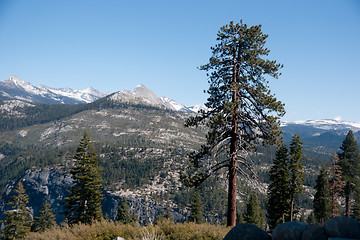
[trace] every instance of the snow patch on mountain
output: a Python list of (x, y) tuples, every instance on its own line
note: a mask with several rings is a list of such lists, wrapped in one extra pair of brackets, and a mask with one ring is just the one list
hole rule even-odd
[(171, 109), (173, 109), (180, 112), (186, 112), (188, 113), (193, 112), (192, 110), (185, 106), (167, 97), (160, 97), (160, 99), (163, 103), (166, 106)]
[(193, 105), (195, 106), (188, 107), (191, 111), (196, 113), (200, 111), (201, 110), (206, 110), (204, 111), (208, 110), (206, 106), (202, 105)]
[(325, 119), (323, 120), (316, 120), (296, 121), (285, 121), (281, 123), (281, 127), (283, 127), (291, 125), (299, 125), (310, 126), (318, 129), (325, 130), (351, 130), (355, 132), (360, 131), (360, 123), (337, 120), (329, 119)]

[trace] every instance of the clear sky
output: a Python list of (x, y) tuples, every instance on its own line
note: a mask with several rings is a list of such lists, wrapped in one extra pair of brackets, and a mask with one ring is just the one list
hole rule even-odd
[(284, 64), (281, 78), (272, 80), (270, 86), (274, 94), (286, 104), (287, 113), (283, 120), (333, 119), (338, 118), (349, 121), (360, 121), (360, 0), (251, 0), (218, 1), (208, 0), (177, 1), (137, 0), (132, 1), (124, 0), (63, 0), (59, 1), (45, 0), (0, 0), (0, 80), (5, 80), (12, 74), (34, 85), (45, 85), (56, 88), (65, 87), (76, 89), (83, 89), (91, 86), (104, 93), (132, 89), (139, 84), (143, 84), (154, 91), (158, 96), (166, 96), (188, 106), (205, 102), (207, 96), (202, 92), (208, 88), (206, 73), (196, 68), (208, 62), (218, 29), (232, 20), (237, 22), (241, 19), (248, 25), (262, 25), (263, 32), (269, 35), (267, 46), (271, 51), (269, 58)]

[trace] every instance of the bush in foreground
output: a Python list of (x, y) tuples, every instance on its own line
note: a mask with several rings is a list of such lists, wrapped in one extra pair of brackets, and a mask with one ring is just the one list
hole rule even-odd
[(207, 224), (183, 223), (176, 223), (166, 220), (161, 222), (155, 226), (150, 225), (145, 227), (142, 227), (136, 224), (133, 225), (129, 224), (123, 224), (111, 221), (102, 220), (89, 225), (83, 224), (79, 224), (71, 226), (65, 225), (59, 226), (41, 233), (30, 233), (24, 238), (27, 240), (43, 240), (51, 239), (74, 240), (112, 240), (119, 236), (127, 240), (133, 239), (137, 240), (215, 240), (222, 239), (230, 229), (222, 226)]

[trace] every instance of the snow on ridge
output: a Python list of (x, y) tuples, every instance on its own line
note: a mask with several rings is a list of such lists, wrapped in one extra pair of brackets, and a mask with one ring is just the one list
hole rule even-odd
[(344, 121), (332, 119), (323, 119), (321, 120), (315, 120), (295, 121), (287, 121), (281, 122), (281, 127), (283, 127), (287, 126), (291, 124), (302, 125), (311, 126), (319, 129), (328, 130), (340, 130), (351, 129), (355, 131), (360, 131), (360, 123), (354, 122)]
[(177, 111), (179, 111), (186, 108), (185, 106), (167, 97), (160, 97), (160, 99), (163, 103), (168, 105), (175, 109)]
[[(32, 96), (39, 96), (46, 99), (47, 98), (52, 99), (59, 102), (63, 102), (60, 98), (65, 97), (75, 100), (79, 102), (88, 103), (92, 102), (104, 96), (101, 92), (91, 87), (87, 88), (83, 90), (74, 90), (70, 88), (54, 88), (48, 87), (44, 85), (34, 86), (29, 83), (22, 80), (17, 77), (12, 75), (8, 79), (1, 82), (0, 83), (3, 87), (11, 89), (15, 89), (24, 92), (24, 96), (29, 95), (26, 99), (28, 101), (32, 101)], [(23, 96), (12, 96), (21, 100), (25, 100)], [(10, 95), (3, 91), (2, 91), (3, 95)]]

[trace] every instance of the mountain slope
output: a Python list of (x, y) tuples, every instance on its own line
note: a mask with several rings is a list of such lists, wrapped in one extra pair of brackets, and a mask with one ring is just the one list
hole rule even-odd
[(101, 92), (92, 88), (88, 88), (83, 90), (73, 90), (69, 88), (62, 88), (58, 89), (45, 86), (34, 86), (29, 83), (22, 80), (15, 76), (11, 76), (6, 80), (0, 82), (0, 95), (5, 98), (10, 99), (15, 99), (35, 103), (62, 104), (70, 104), (89, 103), (94, 101), (104, 96)]

